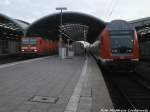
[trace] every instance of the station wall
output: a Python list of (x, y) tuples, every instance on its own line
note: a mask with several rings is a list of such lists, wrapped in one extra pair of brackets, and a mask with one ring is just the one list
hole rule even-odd
[(144, 41), (146, 42), (141, 42), (140, 45), (140, 54), (142, 59), (145, 59), (143, 58), (148, 59), (150, 60), (150, 41)]
[(10, 40), (4, 40), (0, 39), (0, 54), (12, 54), (19, 53), (20, 49), (20, 43), (21, 45), (20, 41)]

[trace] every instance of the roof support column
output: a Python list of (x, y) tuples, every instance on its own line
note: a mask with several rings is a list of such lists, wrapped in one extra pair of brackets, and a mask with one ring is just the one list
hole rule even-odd
[[(62, 52), (63, 50), (63, 45), (62, 32), (60, 32), (59, 43), (59, 55), (61, 58), (64, 52)], [(56, 10), (60, 10), (61, 12), (60, 19), (60, 28), (62, 25), (62, 21), (63, 11), (62, 13), (63, 10), (67, 10), (67, 8), (65, 7), (57, 7)]]

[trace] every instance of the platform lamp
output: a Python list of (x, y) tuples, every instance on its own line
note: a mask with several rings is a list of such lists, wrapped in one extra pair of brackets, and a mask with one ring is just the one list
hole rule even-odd
[[(60, 27), (62, 27), (62, 23), (63, 17), (62, 19), (63, 14), (63, 10), (67, 10), (67, 8), (65, 7), (56, 7), (56, 10), (60, 10), (61, 11), (60, 22)], [(60, 33), (60, 37), (62, 37), (62, 33)]]
[[(67, 10), (67, 8), (65, 7), (56, 7), (56, 10), (60, 10), (61, 11), (60, 14), (61, 14), (60, 17), (60, 29), (62, 26), (62, 21), (63, 23), (62, 19), (63, 21), (62, 15), (63, 17), (63, 10)], [(62, 46), (62, 40), (61, 42), (62, 38), (62, 31), (60, 32), (59, 43), (59, 56), (61, 56), (60, 49)]]

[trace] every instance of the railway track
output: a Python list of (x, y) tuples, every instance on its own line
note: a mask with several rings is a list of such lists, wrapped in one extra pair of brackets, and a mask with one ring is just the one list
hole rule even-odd
[(150, 110), (150, 90), (149, 83), (143, 79), (138, 75), (135, 73), (130, 73), (124, 74), (126, 73), (116, 73), (114, 74), (104, 74), (104, 77), (110, 93), (113, 103), (115, 108), (120, 109), (139, 109), (146, 110), (144, 109)]
[(0, 59), (0, 65), (9, 63), (14, 62), (21, 61), (22, 60), (26, 60), (20, 57), (8, 57), (6, 58)]
[(20, 56), (16, 57), (18, 56), (13, 56), (11, 57), (5, 57), (1, 59), (0, 60), (0, 65), (14, 62), (26, 60), (34, 58), (39, 58), (37, 57), (32, 57), (24, 58)]

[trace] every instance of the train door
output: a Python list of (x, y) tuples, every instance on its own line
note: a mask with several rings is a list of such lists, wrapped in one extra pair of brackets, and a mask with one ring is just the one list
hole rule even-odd
[(44, 49), (44, 45), (43, 47), (44, 44), (43, 39), (42, 39), (39, 37), (35, 38), (37, 39), (37, 45), (38, 51), (40, 55), (43, 55)]

